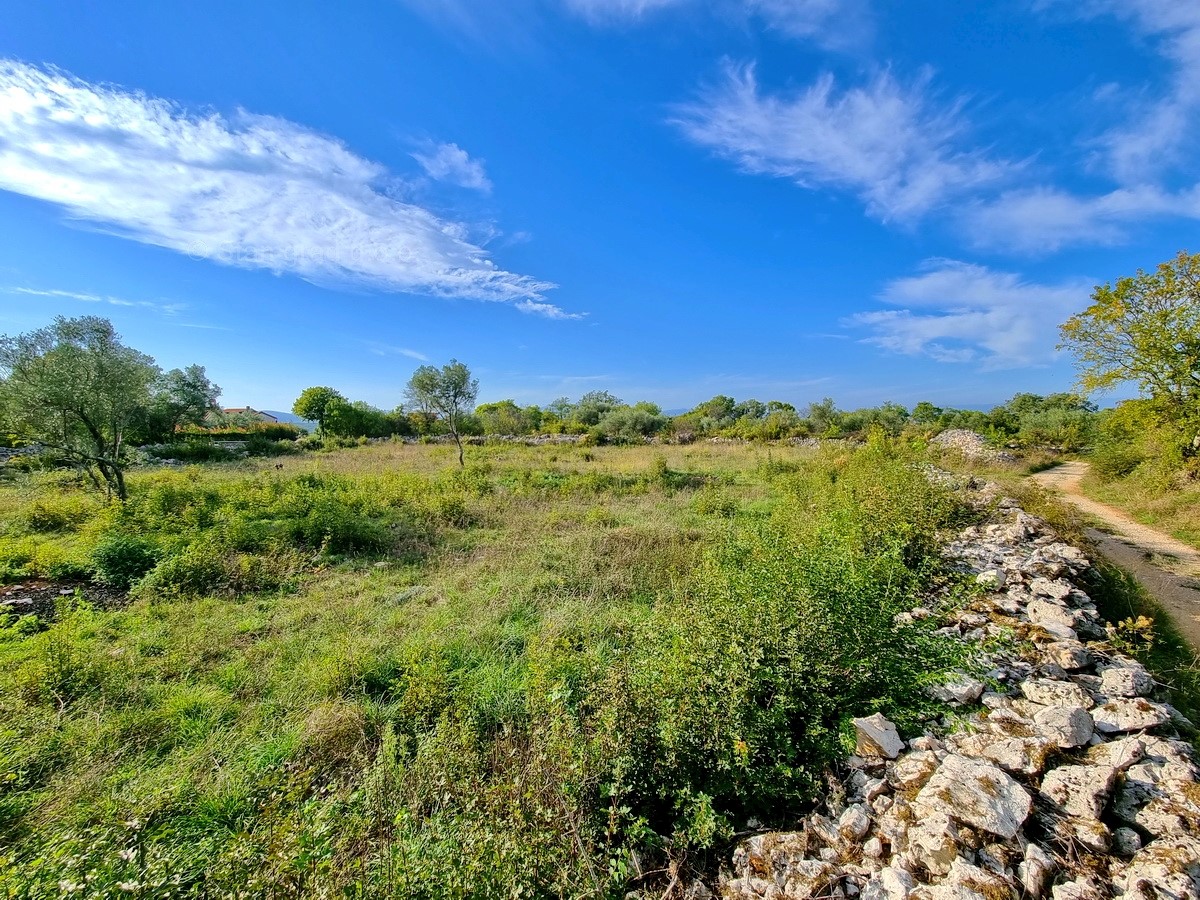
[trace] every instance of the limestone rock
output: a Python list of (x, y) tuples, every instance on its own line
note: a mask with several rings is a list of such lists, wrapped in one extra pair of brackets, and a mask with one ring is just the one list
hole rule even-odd
[(904, 742), (899, 736), (895, 725), (878, 712), (870, 717), (856, 718), (852, 722), (856, 732), (856, 754), (863, 756), (885, 757), (891, 759), (896, 758), (904, 747)]
[(1057, 865), (1051, 856), (1036, 843), (1030, 842), (1026, 847), (1023, 861), (1018, 866), (1018, 877), (1026, 893), (1036, 900), (1044, 894), (1051, 878), (1057, 870)]
[(1076, 671), (1087, 667), (1092, 661), (1091, 654), (1080, 641), (1059, 641), (1048, 645), (1042, 650), (1046, 657), (1066, 671)]
[(1022, 694), (1032, 702), (1049, 707), (1080, 707), (1086, 710), (1093, 706), (1094, 702), (1087, 692), (1074, 683), (1047, 679), (1028, 679), (1021, 684)]
[(1118, 771), (1112, 767), (1093, 765), (1066, 765), (1057, 768), (1047, 774), (1043, 780), (1040, 791), (1043, 796), (1070, 815), (1085, 819), (1098, 819), (1111, 792)]
[(1012, 737), (1001, 734), (980, 733), (965, 736), (955, 742), (957, 749), (964, 755), (985, 759), (1014, 774), (1033, 775), (1042, 771), (1048, 753), (1053, 745), (1050, 741), (1033, 737)]
[(1079, 879), (1054, 886), (1052, 890), (1053, 900), (1103, 900), (1104, 896), (1093, 882), (1087, 879)]
[(1109, 766), (1122, 773), (1145, 757), (1145, 744), (1140, 738), (1130, 737), (1099, 744), (1088, 750), (1087, 757), (1088, 762), (1094, 765)]
[(965, 704), (973, 702), (979, 698), (983, 692), (984, 687), (983, 683), (976, 679), (965, 675), (960, 675), (944, 683), (930, 686), (926, 689), (929, 694), (939, 700), (949, 703)]
[(915, 886), (915, 882), (912, 876), (905, 870), (894, 867), (885, 867), (871, 877), (863, 887), (860, 896), (861, 900), (906, 900)]
[(888, 765), (885, 775), (886, 780), (894, 789), (905, 792), (912, 792), (920, 789), (928, 780), (939, 765), (939, 760), (935, 751), (916, 751), (908, 754)]
[(1032, 801), (1026, 790), (1002, 770), (994, 765), (958, 755), (950, 755), (941, 764), (930, 780), (918, 794), (914, 804), (925, 810), (944, 812), (958, 821), (1000, 837), (1013, 838), (1031, 811)]
[(1137, 731), (1155, 727), (1164, 724), (1170, 720), (1170, 715), (1161, 705), (1139, 697), (1132, 699), (1119, 698), (1111, 700), (1093, 710), (1092, 714), (1097, 732), (1108, 734)]
[(908, 848), (905, 855), (907, 859), (935, 875), (947, 875), (958, 856), (959, 852), (957, 827), (943, 811), (934, 811), (922, 817), (908, 829)]
[(1008, 879), (959, 859), (955, 861), (945, 880), (920, 892), (924, 896), (934, 900), (1017, 900), (1018, 893), (1015, 887)]
[(1093, 736), (1094, 724), (1091, 714), (1081, 707), (1053, 706), (1036, 713), (1034, 719), (1038, 733), (1058, 747), (1064, 749), (1082, 746)]
[(871, 824), (871, 818), (864, 806), (857, 804), (847, 808), (838, 819), (837, 828), (842, 837), (850, 841), (859, 841), (869, 832)]
[(1152, 841), (1136, 854), (1127, 869), (1123, 886), (1124, 897), (1134, 900), (1196, 900), (1200, 895), (1200, 840), (1193, 836), (1182, 836)]
[(1140, 664), (1132, 663), (1106, 669), (1101, 674), (1101, 692), (1106, 696), (1112, 698), (1131, 698), (1148, 696), (1154, 689), (1154, 680)]
[(1055, 600), (1064, 600), (1069, 597), (1074, 589), (1070, 583), (1061, 579), (1052, 580), (1039, 576), (1031, 581), (1029, 588), (1034, 595), (1051, 598)]

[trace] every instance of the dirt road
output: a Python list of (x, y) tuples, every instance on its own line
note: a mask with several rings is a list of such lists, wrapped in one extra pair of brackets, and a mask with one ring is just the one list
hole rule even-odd
[(1070, 462), (1031, 476), (1033, 480), (1058, 494), (1100, 524), (1105, 530), (1087, 529), (1088, 536), (1108, 559), (1134, 574), (1150, 595), (1166, 609), (1179, 630), (1195, 648), (1200, 649), (1200, 551), (1172, 537), (1140, 523), (1121, 511), (1083, 496), (1078, 485), (1088, 470), (1088, 463)]

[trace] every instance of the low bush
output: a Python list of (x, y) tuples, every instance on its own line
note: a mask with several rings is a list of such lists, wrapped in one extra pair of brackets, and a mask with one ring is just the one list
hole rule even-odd
[(103, 581), (115, 587), (127, 590), (155, 567), (161, 554), (159, 547), (148, 539), (127, 535), (114, 535), (101, 542), (92, 552), (92, 560), (97, 576)]

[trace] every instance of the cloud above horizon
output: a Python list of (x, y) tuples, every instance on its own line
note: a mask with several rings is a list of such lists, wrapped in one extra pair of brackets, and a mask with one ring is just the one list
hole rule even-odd
[(472, 157), (455, 143), (431, 144), (423, 150), (410, 154), (421, 166), (431, 179), (490, 194), (493, 185), (487, 177), (483, 162)]
[(1024, 280), (1019, 275), (950, 259), (927, 260), (920, 275), (893, 279), (882, 290), (878, 299), (891, 308), (858, 313), (847, 320), (845, 324), (872, 332), (864, 341), (897, 354), (928, 357), (938, 361), (973, 364), (984, 371), (1046, 365), (1057, 356), (1058, 325), (1085, 305), (1094, 285), (1089, 279), (1077, 278), (1057, 284), (1041, 284)]
[(339, 141), (287, 120), (240, 111), (228, 118), (217, 113), (193, 114), (168, 101), (114, 87), (87, 83), (60, 71), (0, 59), (0, 188), (57, 205), (70, 215), (118, 235), (228, 265), (295, 275), (317, 283), (353, 285), (377, 290), (510, 303), (523, 311), (561, 318), (569, 315), (544, 299), (553, 284), (499, 268), (484, 249), (472, 241), (469, 228), (398, 197), (395, 182), (383, 166), (357, 156)]
[(677, 107), (674, 121), (689, 139), (736, 163), (744, 171), (792, 180), (802, 188), (843, 190), (856, 194), (871, 215), (883, 221), (911, 222), (954, 199), (1006, 180), (1021, 166), (961, 147), (967, 127), (961, 114), (962, 100), (939, 106), (930, 97), (931, 74), (927, 72), (906, 86), (884, 70), (863, 86), (839, 90), (833, 76), (827, 73), (805, 88), (790, 94), (771, 94), (760, 88), (753, 66), (728, 66), (720, 83), (703, 91), (697, 100)]

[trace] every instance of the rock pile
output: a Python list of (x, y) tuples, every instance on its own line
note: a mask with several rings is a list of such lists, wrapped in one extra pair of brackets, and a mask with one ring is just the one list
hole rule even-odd
[(802, 900), (829, 896), (870, 900), (994, 900), (1023, 897), (1075, 900), (1200, 898), (1200, 785), (1191, 747), (1177, 733), (1191, 724), (1156, 694), (1156, 683), (1138, 662), (1112, 650), (1091, 599), (1074, 582), (1090, 565), (1081, 550), (1060, 541), (1044, 522), (1021, 511), (1013, 500), (999, 499), (999, 522), (965, 529), (946, 549), (984, 590), (968, 607), (948, 613), (943, 631), (973, 645), (987, 674), (980, 679), (965, 675), (935, 689), (938, 697), (961, 707), (959, 716), (931, 724), (924, 734), (906, 742), (882, 715), (856, 720), (857, 753), (848, 760), (842, 786), (794, 832), (755, 835), (738, 846), (718, 889), (726, 900)]
[(968, 458), (990, 461), (1013, 462), (1015, 457), (1004, 451), (999, 451), (989, 446), (984, 437), (976, 432), (966, 429), (948, 429), (941, 432), (929, 441), (932, 445), (946, 450), (950, 450)]

